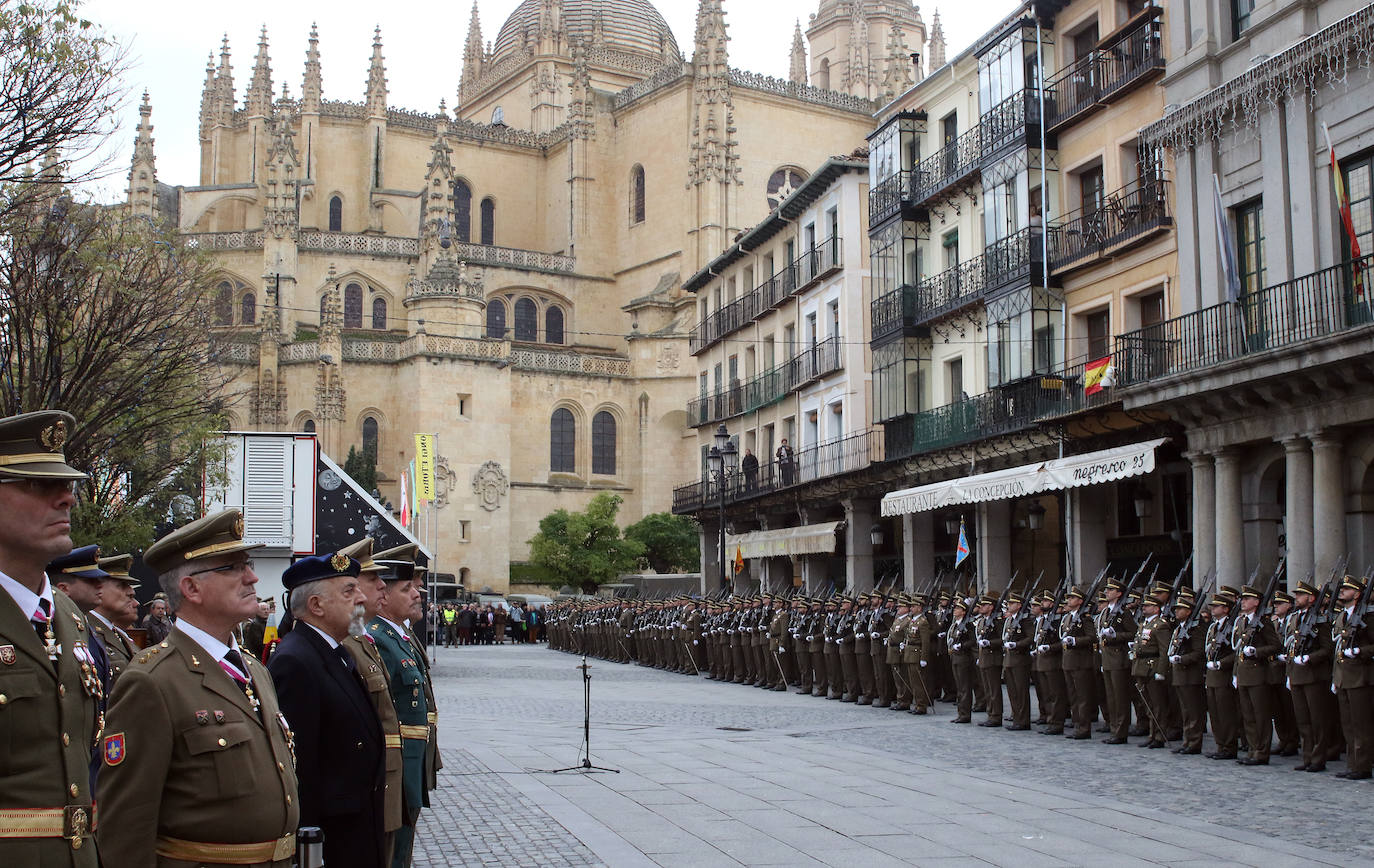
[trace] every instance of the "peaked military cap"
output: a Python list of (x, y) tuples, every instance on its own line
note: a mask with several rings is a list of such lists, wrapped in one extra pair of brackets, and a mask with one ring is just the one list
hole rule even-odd
[(373, 561), (372, 550), (375, 540), (368, 535), (361, 540), (343, 548), (339, 549), (339, 553), (354, 558), (360, 562), (360, 572), (374, 571), (380, 571), (380, 567)]
[(967, 611), (968, 605), (964, 598), (960, 597), (953, 600), (952, 607), (955, 608)]
[(1357, 578), (1347, 574), (1342, 581), (1340, 587), (1343, 589), (1352, 589), (1362, 593), (1365, 589), (1365, 583), (1363, 579)]
[(415, 557), (419, 546), (413, 542), (372, 554), (373, 562), (381, 569), (380, 578), (387, 583), (411, 580), (423, 575), (424, 571), (415, 564)]
[(925, 595), (917, 593), (911, 596), (912, 605), (918, 605), (924, 608), (928, 605), (928, 599)]
[(1066, 598), (1071, 597), (1075, 597), (1081, 600), (1086, 600), (1087, 596), (1087, 591), (1080, 586), (1074, 585), (1066, 593)]
[(243, 540), (244, 526), (242, 513), (238, 509), (230, 508), (198, 519), (170, 533), (152, 544), (144, 553), (144, 561), (159, 574), (165, 573), (177, 566), (200, 558), (235, 553), (260, 548), (265, 544), (248, 543)]
[(1124, 592), (1125, 588), (1122, 582), (1117, 577), (1108, 577), (1105, 582), (1102, 590), (1115, 590), (1119, 592)]
[(305, 557), (298, 560), (285, 570), (282, 576), (283, 587), (289, 591), (311, 582), (345, 576), (357, 578), (360, 571), (360, 561), (340, 552), (335, 553)]
[(1229, 608), (1235, 603), (1235, 599), (1229, 596), (1224, 596), (1220, 594), (1216, 594), (1208, 603), (1209, 606), (1225, 606)]
[(1314, 597), (1318, 596), (1319, 592), (1318, 589), (1307, 581), (1299, 581), (1296, 585), (1293, 592), (1294, 594), (1301, 593), (1307, 594)]
[(1295, 598), (1286, 591), (1282, 590), (1277, 590), (1274, 595), (1273, 600), (1274, 603), (1293, 603)]
[(1226, 586), (1222, 585), (1217, 591), (1215, 596), (1228, 598), (1233, 602), (1240, 596), (1240, 590), (1232, 586)]
[(87, 474), (67, 465), (63, 446), (75, 426), (75, 418), (62, 410), (41, 410), (0, 419), (0, 478), (62, 479), (77, 480), (87, 479)]
[(107, 572), (110, 578), (127, 584), (134, 588), (141, 587), (141, 583), (129, 573), (134, 559), (132, 554), (123, 554), (99, 558), (98, 564), (101, 569)]
[(54, 559), (48, 564), (47, 571), (54, 581), (62, 581), (69, 578), (76, 578), (97, 581), (108, 578), (110, 574), (99, 567), (99, 546), (94, 544), (73, 549), (70, 553)]
[(1191, 595), (1180, 594), (1176, 600), (1172, 604), (1173, 609), (1185, 608), (1190, 610), (1195, 607), (1195, 598)]
[(1024, 603), (1025, 601), (1024, 597), (1019, 593), (1013, 591), (1009, 591), (1004, 595), (1004, 600), (1008, 603)]
[(1263, 592), (1252, 586), (1246, 585), (1242, 587), (1239, 596), (1240, 598), (1244, 598), (1248, 597), (1257, 599), (1263, 596)]

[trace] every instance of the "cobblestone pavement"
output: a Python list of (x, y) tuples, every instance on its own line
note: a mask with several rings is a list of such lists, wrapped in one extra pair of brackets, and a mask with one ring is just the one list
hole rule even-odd
[(446, 768), (416, 845), (418, 866), (506, 864), (643, 866), (784, 865), (968, 865), (1059, 866), (1374, 865), (1374, 842), (1337, 816), (1367, 806), (1374, 791), (1368, 784), (1292, 772), (1290, 760), (1258, 768), (1121, 746), (949, 724), (950, 705), (925, 718), (591, 659), (591, 761), (620, 773), (548, 773), (581, 762), (583, 710), (580, 659), (537, 645), (439, 649), (435, 674)]

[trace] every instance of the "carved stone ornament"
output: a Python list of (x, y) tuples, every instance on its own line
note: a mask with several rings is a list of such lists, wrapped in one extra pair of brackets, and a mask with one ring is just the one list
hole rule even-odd
[(443, 508), (449, 504), (450, 496), (456, 486), (456, 474), (450, 466), (447, 457), (437, 455), (435, 463), (436, 487), (434, 502), (437, 508)]
[(478, 495), (480, 505), (488, 511), (494, 511), (500, 508), (502, 497), (509, 491), (509, 484), (507, 476), (499, 463), (494, 461), (487, 461), (474, 473), (472, 485), (474, 493)]

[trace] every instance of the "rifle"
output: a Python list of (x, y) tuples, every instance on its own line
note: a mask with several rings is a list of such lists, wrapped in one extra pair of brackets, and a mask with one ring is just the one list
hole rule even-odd
[(1185, 641), (1201, 619), (1201, 612), (1215, 584), (1215, 574), (1209, 573), (1204, 579), (1204, 583), (1201, 594), (1196, 598), (1197, 602), (1193, 607), (1189, 617), (1177, 629), (1175, 635), (1180, 642)]
[(1135, 573), (1129, 581), (1124, 587), (1122, 594), (1123, 598), (1129, 596), (1136, 586), (1144, 572), (1148, 567), (1153, 558), (1153, 552), (1150, 552), (1140, 565)]
[(1286, 574), (1286, 553), (1281, 559), (1270, 579), (1261, 598), (1259, 607), (1257, 610), (1262, 617), (1273, 613), (1273, 598), (1281, 577)]
[(1185, 575), (1188, 574), (1193, 558), (1193, 554), (1191, 552), (1180, 570), (1171, 588), (1169, 599), (1169, 603), (1171, 604), (1177, 601)]
[(1346, 626), (1347, 633), (1363, 628), (1365, 624), (1365, 616), (1369, 603), (1372, 582), (1366, 577), (1363, 582), (1364, 587), (1348, 620)]
[[(1029, 603), (1023, 600), (1022, 604), (1013, 623), (1013, 627), (1018, 627), (1025, 620), (1029, 613)], [(1044, 574), (1043, 569), (1033, 582), (1028, 581), (1027, 589), (1023, 589), (1022, 597), (1026, 597), (1026, 592), (1037, 586)]]

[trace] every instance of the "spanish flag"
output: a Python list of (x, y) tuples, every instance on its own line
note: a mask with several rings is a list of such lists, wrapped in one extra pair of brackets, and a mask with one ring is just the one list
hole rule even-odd
[[(1336, 202), (1343, 226), (1345, 230), (1350, 250), (1351, 261), (1359, 260), (1362, 255), (1357, 234), (1353, 224), (1350, 199), (1344, 183), (1342, 171), (1327, 126), (1323, 123), (1322, 127), (1328, 150)], [(1364, 301), (1365, 292), (1363, 268), (1355, 267), (1353, 271), (1353, 292), (1355, 302)]]
[(1085, 367), (1083, 383), (1085, 395), (1091, 396), (1115, 385), (1115, 375), (1110, 355), (1088, 363)]
[(745, 565), (741, 547), (737, 546), (737, 549), (734, 561), (734, 573), (737, 574), (743, 572)]

